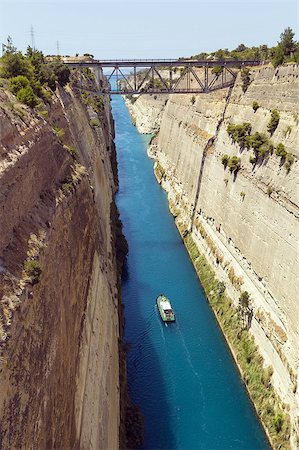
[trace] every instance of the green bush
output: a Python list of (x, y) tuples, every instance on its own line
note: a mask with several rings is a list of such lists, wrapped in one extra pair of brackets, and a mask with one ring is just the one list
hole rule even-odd
[(287, 154), (285, 160), (285, 170), (286, 168), (287, 172), (289, 172), (292, 165), (294, 161), (294, 156), (292, 154), (288, 153)]
[(226, 168), (227, 165), (229, 160), (229, 156), (226, 154), (224, 154), (221, 159), (221, 161), (225, 168)]
[(17, 98), (20, 102), (25, 104), (32, 108), (37, 105), (38, 101), (36, 96), (33, 91), (32, 87), (29, 84), (28, 86), (20, 89), (17, 94)]
[(259, 107), (259, 103), (258, 105), (257, 101), (253, 101), (252, 106), (252, 107), (254, 111), (255, 113)]
[(75, 158), (78, 158), (79, 155), (77, 150), (74, 146), (70, 145), (66, 145), (64, 146), (69, 153)]
[(27, 276), (31, 279), (31, 283), (33, 284), (37, 283), (42, 272), (42, 270), (39, 262), (28, 258), (25, 262), (24, 265), (24, 270)]
[(232, 156), (229, 160), (228, 163), (228, 167), (230, 171), (231, 172), (235, 172), (235, 173), (240, 169), (241, 165), (241, 160), (240, 158), (236, 156)]
[(222, 73), (223, 69), (223, 67), (219, 66), (214, 66), (211, 71), (211, 73), (216, 75), (218, 76)]
[(9, 88), (13, 94), (17, 94), (19, 90), (23, 89), (21, 88), (26, 88), (30, 83), (27, 77), (23, 76), (24, 75), (20, 75), (9, 79)]
[(242, 89), (244, 93), (246, 92), (249, 86), (251, 81), (250, 78), (250, 72), (248, 68), (245, 68), (241, 69), (241, 75), (242, 85)]
[(280, 117), (280, 116), (279, 112), (275, 109), (274, 108), (271, 112), (271, 117), (269, 122), (267, 126), (267, 128), (268, 132), (272, 135), (276, 129), (278, 125)]
[(191, 100), (191, 104), (194, 105), (195, 101), (196, 101), (195, 96), (192, 96)]
[(237, 142), (241, 147), (245, 147), (247, 143), (247, 139), (251, 132), (251, 124), (247, 122), (243, 122), (245, 123), (237, 125), (233, 124), (229, 124), (227, 128), (227, 132), (231, 138), (234, 143)]
[(90, 125), (93, 127), (100, 127), (100, 125), (101, 125), (99, 120), (97, 119), (91, 119), (90, 121)]
[(265, 134), (257, 132), (254, 133), (254, 134), (250, 136), (247, 140), (248, 145), (257, 153), (259, 153), (259, 149), (268, 144), (269, 139), (268, 138)]
[(66, 182), (62, 184), (62, 190), (64, 195), (68, 195), (71, 192), (73, 187), (71, 183), (67, 182)]
[(65, 133), (64, 129), (56, 125), (54, 125), (53, 128), (52, 128), (57, 137), (60, 141), (62, 140), (65, 134)]
[(49, 115), (47, 110), (40, 110), (39, 109), (38, 114), (46, 120), (47, 118), (48, 120)]
[(276, 156), (281, 157), (283, 160), (286, 157), (287, 153), (283, 144), (281, 143), (277, 145), (276, 150), (275, 152)]

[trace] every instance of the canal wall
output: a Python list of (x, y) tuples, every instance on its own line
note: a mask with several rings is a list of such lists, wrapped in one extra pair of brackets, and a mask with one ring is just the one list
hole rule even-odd
[[(253, 310), (250, 331), (264, 359), (264, 364), (273, 368), (272, 383), (290, 415), (292, 425), (290, 445), (296, 449), (296, 435), (298, 428), (298, 311), (298, 193), (298, 135), (299, 131), (298, 104), (298, 89), (299, 67), (293, 64), (275, 69), (270, 67), (250, 69), (250, 84), (244, 93), (242, 80), (239, 73), (233, 88), (202, 95), (171, 95), (163, 108), (159, 110), (159, 100), (145, 95), (131, 101), (126, 99), (135, 124), (141, 132), (154, 132), (155, 136), (149, 149), (149, 155), (155, 159), (155, 175), (168, 194), (169, 205), (179, 227), (186, 229), (221, 281), (226, 284), (226, 291), (237, 307), (242, 292), (246, 291), (250, 294)], [(289, 155), (290, 166), (271, 149), (254, 161), (255, 151), (233, 142), (227, 131), (228, 124), (240, 125), (245, 122), (250, 123), (252, 136), (255, 132), (264, 133), (275, 148), (281, 143)], [(273, 108), (278, 111), (280, 117), (276, 129), (270, 134), (267, 129)], [(240, 158), (240, 169), (230, 171), (224, 160), (233, 156)], [(253, 102), (257, 102), (258, 108), (253, 109)], [(154, 110), (159, 111), (153, 120)], [(156, 134), (157, 123), (161, 125)]]
[[(120, 428), (123, 437), (120, 397), (120, 391), (127, 392), (121, 381), (125, 384), (124, 365), (124, 357), (119, 358), (121, 337), (120, 272), (126, 249), (114, 200), (117, 184), (116, 161), (113, 139), (114, 133), (109, 101), (90, 95), (81, 96), (69, 83), (63, 88), (58, 86), (50, 101), (44, 103), (37, 111), (20, 104), (5, 87), (0, 90), (0, 292), (0, 447), (4, 449), (21, 448), (118, 448), (125, 443), (120, 441)], [(87, 73), (83, 81), (89, 89), (95, 88), (95, 77)]]

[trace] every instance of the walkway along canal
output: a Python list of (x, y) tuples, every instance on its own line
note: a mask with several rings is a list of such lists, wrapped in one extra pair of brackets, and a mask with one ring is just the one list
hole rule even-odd
[[(128, 361), (128, 379), (131, 398), (140, 407), (145, 419), (144, 449), (269, 449), (267, 440), (248, 397), (225, 341), (214, 317), (168, 208), (166, 195), (155, 179), (153, 172), (153, 163), (145, 153), (150, 137), (139, 134), (132, 122), (122, 97), (114, 96), (112, 102), (115, 125), (120, 189), (116, 198), (129, 248), (127, 273), (123, 283), (123, 299), (125, 306), (125, 339), (129, 344)], [(176, 323), (166, 325), (162, 323), (156, 305), (156, 298), (162, 292), (170, 298), (176, 317)]]

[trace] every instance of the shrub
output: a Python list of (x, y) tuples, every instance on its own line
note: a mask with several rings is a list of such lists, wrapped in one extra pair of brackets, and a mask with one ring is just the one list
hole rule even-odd
[(292, 164), (293, 164), (294, 160), (294, 156), (292, 154), (288, 153), (287, 154), (285, 160), (285, 167), (287, 171), (288, 172), (289, 172)]
[(274, 108), (271, 112), (271, 117), (269, 122), (267, 126), (267, 128), (268, 132), (272, 135), (276, 129), (278, 125), (280, 117), (279, 112), (275, 109)]
[(68, 145), (70, 146), (66, 145), (64, 146), (69, 153), (75, 158), (79, 157), (78, 156), (78, 152), (77, 150), (74, 146), (70, 145)]
[(191, 101), (192, 106), (195, 102), (196, 101), (195, 96), (192, 96)]
[(236, 156), (233, 156), (229, 159), (228, 163), (228, 167), (231, 173), (232, 172), (236, 172), (240, 169), (241, 165), (241, 160), (240, 158)]
[(242, 89), (244, 93), (246, 92), (250, 83), (250, 72), (248, 68), (243, 68), (241, 71)]
[(211, 73), (216, 75), (218, 76), (222, 73), (223, 69), (223, 67), (219, 66), (214, 66), (211, 71)]
[(24, 270), (26, 274), (30, 279), (32, 284), (33, 284), (37, 283), (41, 274), (42, 270), (39, 262), (35, 260), (29, 259), (27, 259), (24, 264)]
[(251, 148), (255, 151), (256, 151), (263, 145), (268, 142), (268, 137), (264, 134), (257, 132), (255, 132), (247, 141)]
[(240, 195), (242, 199), (243, 200), (244, 200), (246, 193), (242, 191), (240, 194)]
[(227, 165), (229, 160), (229, 156), (226, 154), (224, 154), (221, 159), (221, 161), (225, 168), (226, 168)]
[(32, 87), (29, 85), (25, 87), (20, 89), (17, 94), (17, 98), (20, 102), (25, 104), (32, 108), (37, 105), (38, 101), (37, 102), (37, 98), (33, 91)]
[(283, 134), (286, 139), (287, 137), (291, 132), (292, 130), (292, 127), (289, 125), (284, 129)]
[(217, 287), (217, 291), (218, 295), (222, 296), (224, 294), (226, 287), (225, 283), (222, 281), (218, 281)]
[(46, 110), (40, 110), (39, 109), (38, 114), (44, 118), (45, 120), (48, 119), (48, 111)]
[(229, 124), (227, 128), (227, 132), (231, 138), (234, 143), (236, 142), (241, 146), (243, 147), (247, 145), (247, 137), (250, 135), (251, 131), (251, 125), (249, 122), (245, 122), (242, 124), (237, 125), (231, 124)]
[(10, 78), (22, 75), (28, 78), (28, 79), (32, 79), (33, 75), (33, 69), (29, 61), (23, 56), (21, 52), (6, 52), (1, 59), (0, 76), (4, 78)]
[(278, 433), (281, 431), (283, 424), (283, 418), (281, 414), (277, 414), (274, 418), (273, 420), (273, 424), (275, 428)]
[(64, 194), (64, 195), (68, 195), (68, 193), (70, 193), (72, 189), (72, 184), (68, 182), (66, 182), (62, 184), (62, 190)]
[(258, 105), (257, 101), (253, 101), (252, 106), (252, 107), (254, 111), (255, 113), (259, 107), (259, 103)]
[(292, 115), (294, 120), (297, 126), (299, 123), (299, 114), (297, 112), (293, 112), (293, 113)]
[(281, 143), (277, 145), (276, 150), (275, 152), (276, 156), (281, 157), (283, 160), (286, 157), (287, 153), (283, 144)]
[(59, 126), (54, 125), (53, 128), (52, 128), (57, 137), (60, 141), (62, 140), (65, 134), (65, 133), (64, 129), (59, 127)]
[(90, 124), (90, 126), (95, 127), (100, 127), (100, 123), (98, 119), (91, 119)]
[(273, 191), (273, 188), (270, 186), (268, 186), (267, 191), (268, 196), (270, 197)]
[(247, 291), (243, 291), (240, 296), (239, 299), (238, 311), (242, 321), (243, 321), (244, 326), (246, 326), (246, 328), (249, 328), (251, 323), (252, 313), (253, 309), (252, 308), (250, 296), (248, 292)]
[(14, 77), (9, 80), (9, 89), (10, 89), (12, 93), (16, 95), (22, 88), (26, 88), (30, 84), (28, 78), (22, 75), (21, 75)]

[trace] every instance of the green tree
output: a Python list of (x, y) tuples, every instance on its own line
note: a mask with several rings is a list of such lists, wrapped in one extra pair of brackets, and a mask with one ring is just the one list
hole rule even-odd
[(255, 113), (259, 107), (259, 105), (257, 101), (253, 101), (252, 106), (252, 107), (254, 111)]
[(11, 36), (8, 36), (7, 39), (7, 44), (3, 44), (3, 54), (8, 53), (16, 53), (17, 51), (17, 49), (13, 44)]
[(286, 157), (287, 153), (283, 144), (281, 143), (279, 143), (276, 148), (275, 154), (277, 155), (275, 156), (281, 157), (283, 159)]
[(240, 158), (236, 156), (232, 156), (229, 160), (228, 163), (228, 167), (230, 171), (230, 172), (234, 172), (237, 173), (241, 166), (241, 160)]
[(295, 33), (293, 31), (290, 27), (287, 27), (280, 36), (280, 42), (278, 43), (282, 50), (284, 55), (286, 56), (290, 56), (292, 52), (294, 52), (296, 48), (296, 44), (293, 38), (294, 38)]
[(271, 61), (274, 68), (278, 67), (278, 66), (283, 64), (285, 60), (284, 53), (282, 47), (279, 45), (275, 48), (273, 57)]
[(240, 296), (239, 299), (238, 312), (243, 323), (244, 330), (245, 329), (249, 329), (251, 324), (253, 313), (252, 303), (250, 297), (249, 293), (247, 291), (243, 291)]
[(242, 89), (244, 93), (245, 93), (248, 88), (249, 85), (251, 80), (250, 79), (250, 72), (248, 68), (243, 68), (241, 71)]
[(225, 169), (227, 165), (229, 160), (229, 156), (226, 154), (224, 154), (221, 159), (221, 161), (224, 166)]
[(223, 49), (218, 49), (220, 50), (217, 50), (214, 54), (217, 60), (221, 60), (224, 59), (225, 55), (225, 53)]
[(271, 111), (271, 117), (269, 122), (267, 126), (267, 128), (268, 132), (272, 135), (276, 129), (278, 125), (280, 119), (280, 115), (278, 111), (279, 110), (274, 109), (272, 110)]
[(9, 81), (9, 87), (12, 93), (16, 95), (20, 89), (25, 88), (30, 85), (28, 78), (23, 76), (24, 75), (19, 75), (19, 76), (11, 78)]
[(248, 48), (243, 44), (239, 44), (237, 48), (234, 50), (237, 52), (243, 52)]

